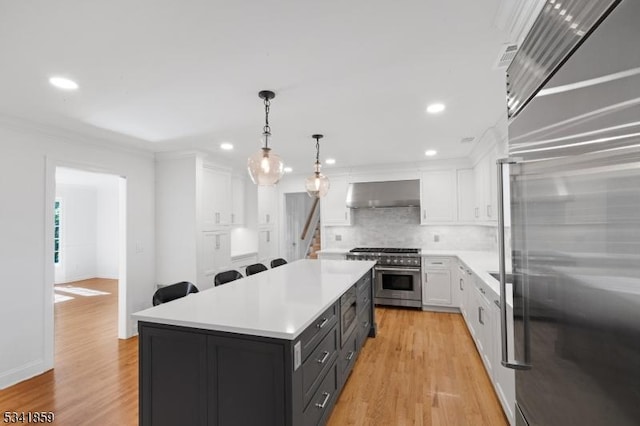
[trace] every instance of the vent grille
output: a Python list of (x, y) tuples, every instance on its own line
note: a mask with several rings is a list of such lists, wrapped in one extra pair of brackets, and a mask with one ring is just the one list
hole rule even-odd
[(515, 56), (518, 50), (518, 46), (515, 44), (507, 44), (502, 47), (499, 53), (495, 66), (496, 69), (508, 67), (511, 62)]
[(475, 139), (475, 137), (464, 137), (460, 140), (460, 143), (466, 144), (464, 143), (470, 143), (474, 141)]

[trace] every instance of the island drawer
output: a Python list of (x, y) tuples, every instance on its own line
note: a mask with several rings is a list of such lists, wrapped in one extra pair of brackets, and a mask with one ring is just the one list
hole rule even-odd
[(311, 400), (303, 412), (303, 426), (316, 426), (319, 424), (324, 424), (324, 420), (326, 421), (327, 417), (330, 412), (337, 395), (338, 384), (337, 379), (337, 364), (334, 362), (330, 370), (312, 397)]
[(363, 277), (358, 280), (355, 285), (358, 291), (358, 292), (363, 291), (368, 288), (370, 288), (371, 282), (371, 275), (368, 271)]
[(301, 333), (299, 338), (301, 345), (301, 353), (302, 363), (313, 352), (317, 345), (328, 332), (334, 327), (337, 322), (338, 308), (338, 303), (335, 303), (324, 312), (309, 326)]
[(362, 309), (358, 314), (359, 327), (358, 334), (362, 337), (362, 341), (364, 344), (365, 338), (369, 335), (369, 331), (371, 327), (371, 309)]
[(370, 306), (371, 302), (371, 288), (369, 284), (358, 289), (357, 294), (357, 300), (356, 302), (359, 310)]
[(304, 396), (304, 405), (307, 405), (326, 372), (330, 367), (337, 356), (338, 344), (338, 336), (337, 327), (334, 327), (325, 337), (302, 365), (302, 377)]
[(351, 335), (348, 340), (345, 344), (340, 352), (338, 360), (339, 383), (342, 385), (346, 380), (350, 371), (354, 364), (357, 356), (358, 348), (358, 338), (359, 332), (355, 330)]

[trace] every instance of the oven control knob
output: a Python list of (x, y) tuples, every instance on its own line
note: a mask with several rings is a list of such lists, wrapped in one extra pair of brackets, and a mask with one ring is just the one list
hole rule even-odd
[(400, 259), (399, 263), (400, 262), (402, 264), (404, 264), (404, 259)]

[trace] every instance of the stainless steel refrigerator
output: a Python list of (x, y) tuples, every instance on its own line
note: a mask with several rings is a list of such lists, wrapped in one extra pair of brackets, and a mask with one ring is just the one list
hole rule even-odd
[[(511, 215), (500, 219), (502, 255), (510, 256), (513, 272), (513, 330), (503, 329), (503, 365), (516, 370), (516, 425), (640, 425), (640, 0), (604, 1), (549, 0), (508, 71), (509, 133), (509, 159), (503, 160), (499, 179), (508, 179), (510, 189), (498, 196)], [(507, 278), (502, 262), (501, 283), (504, 291)], [(501, 306), (506, 307), (505, 291)], [(504, 326), (509, 322), (503, 311)]]

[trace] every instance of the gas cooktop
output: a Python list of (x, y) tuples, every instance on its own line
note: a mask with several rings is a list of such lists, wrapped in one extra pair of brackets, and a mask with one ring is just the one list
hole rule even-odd
[(395, 254), (419, 254), (421, 250), (414, 248), (389, 248), (367, 247), (358, 247), (349, 251), (352, 253), (374, 253)]

